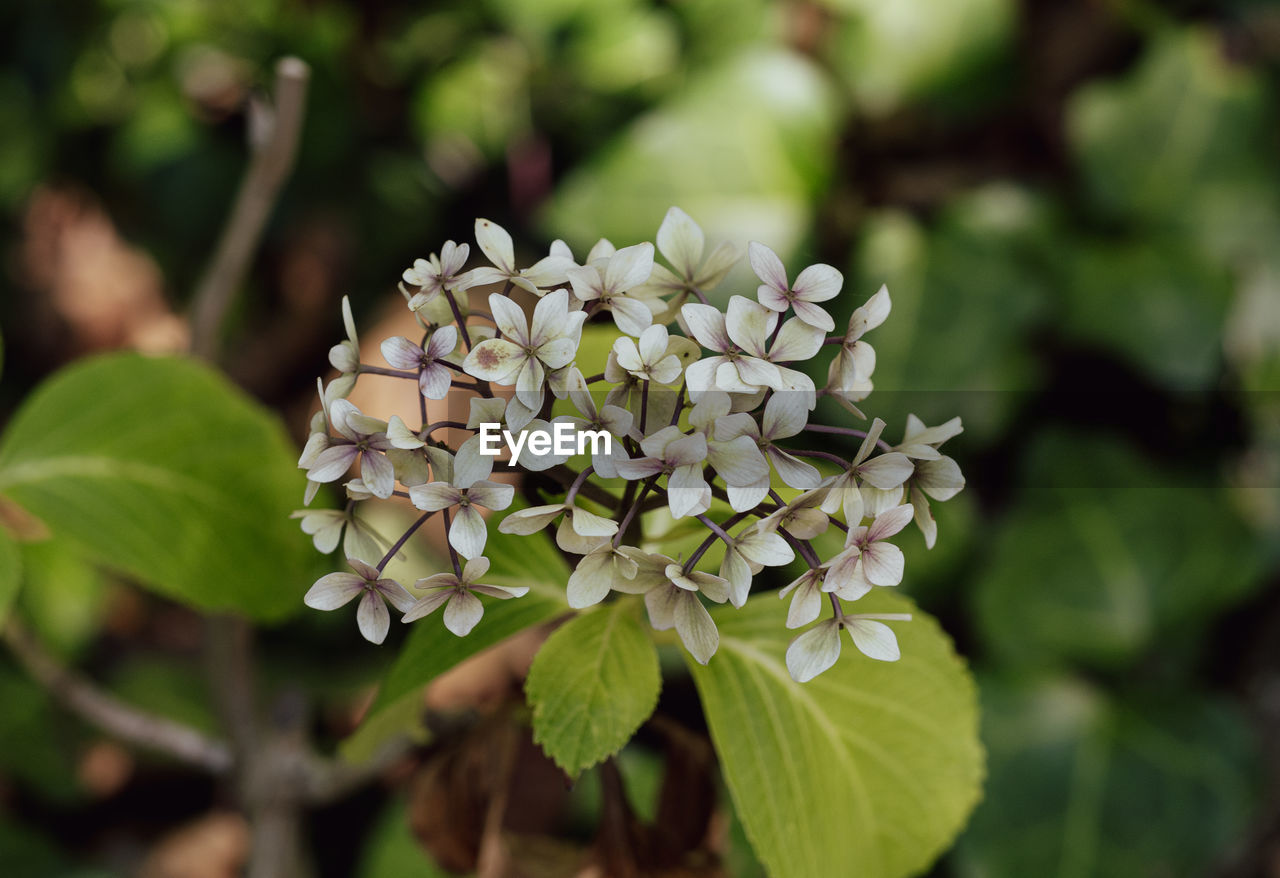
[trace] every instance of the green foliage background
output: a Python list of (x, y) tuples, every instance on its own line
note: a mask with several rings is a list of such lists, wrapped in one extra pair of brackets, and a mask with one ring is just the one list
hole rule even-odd
[[(846, 272), (838, 322), (884, 282), (895, 297), (892, 318), (870, 338), (880, 355), (871, 412), (898, 426), (909, 410), (931, 422), (961, 413), (967, 432), (948, 447), (970, 480), (965, 493), (938, 509), (940, 542), (930, 554), (913, 535), (903, 590), (940, 621), (977, 673), (988, 773), (983, 804), (934, 873), (947, 876), (1252, 874), (1279, 838), (1277, 724), (1260, 691), (1280, 666), (1274, 645), (1280, 613), (1280, 190), (1277, 123), (1280, 18), (1264, 0), (1079, 3), (1000, 0), (678, 0), (485, 0), (478, 2), (23, 0), (0, 8), (0, 218), (11, 246), (0, 305), (5, 340), (0, 478), (15, 455), (51, 455), (50, 436), (77, 452), (135, 461), (150, 453), (127, 434), (139, 424), (111, 405), (91, 426), (28, 423), (11, 415), (42, 378), (85, 352), (54, 317), (20, 254), (33, 233), (28, 205), (47, 187), (70, 187), (104, 209), (123, 238), (156, 260), (171, 302), (180, 310), (208, 256), (244, 162), (242, 98), (267, 84), (274, 58), (297, 53), (314, 69), (300, 164), (275, 214), (228, 336), (230, 373), (300, 434), (326, 350), (341, 334), (336, 301), (345, 292), (367, 318), (395, 299), (398, 271), (448, 238), (468, 240), (475, 215), (502, 221), (520, 241), (563, 237), (579, 251), (603, 233), (620, 246), (653, 235), (667, 206), (679, 203), (715, 238), (767, 240), (795, 267), (824, 260)], [(196, 722), (205, 716), (193, 668), (152, 653), (102, 662), (101, 610), (119, 573), (147, 582), (146, 546), (110, 558), (109, 535), (96, 528), (49, 542), (16, 542), (0, 528), (0, 608), (11, 602), (64, 657), (84, 660), (109, 683)], [(0, 662), (0, 874), (112, 874), (90, 839), (61, 840), (59, 825), (93, 811), (66, 759), (87, 738), (14, 668)], [(301, 681), (320, 698), (347, 696), (391, 660), (350, 646), (351, 661), (316, 669), (305, 658), (350, 632), (334, 618), (302, 619), (280, 629), (267, 676)], [(356, 859), (332, 874), (432, 874), (392, 818), (394, 802)], [(284, 530), (263, 535), (276, 549), (240, 582), (262, 619), (285, 615), (305, 582), (263, 594), (294, 546)], [(437, 656), (420, 630), (411, 634), (382, 698), (392, 701), (461, 656)], [(288, 455), (260, 409), (233, 400), (244, 443), (287, 465), (274, 484), (254, 484), (269, 505), (290, 480)], [(485, 613), (494, 636), (557, 613), (554, 597), (531, 596)], [(214, 571), (192, 571), (200, 606), (226, 606)], [(697, 668), (693, 680), (709, 700), (726, 681)], [(725, 752), (729, 787), (745, 777)], [(762, 869), (739, 848), (735, 870)]]

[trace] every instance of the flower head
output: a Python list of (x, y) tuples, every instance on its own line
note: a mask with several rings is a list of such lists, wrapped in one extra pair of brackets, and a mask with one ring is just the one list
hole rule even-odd
[(729, 584), (720, 577), (697, 571), (685, 571), (681, 566), (665, 556), (658, 555), (651, 559), (656, 562), (665, 561), (661, 583), (645, 592), (645, 601), (651, 624), (655, 630), (667, 630), (674, 627), (685, 646), (698, 662), (706, 665), (718, 647), (719, 637), (714, 621), (698, 597), (701, 593), (716, 603), (722, 603), (728, 598)]
[(402, 277), (405, 282), (420, 289), (408, 297), (408, 308), (419, 313), (443, 290), (461, 292), (473, 285), (473, 280), (459, 275), (469, 256), (470, 248), (466, 243), (459, 245), (451, 240), (444, 243), (438, 256), (434, 252), (426, 259), (416, 259), (413, 266), (403, 272)]
[(458, 332), (455, 326), (442, 326), (432, 333), (424, 346), (419, 345), (406, 338), (398, 336), (385, 339), (381, 346), (382, 355), (391, 366), (400, 369), (417, 371), (419, 388), (424, 397), (435, 400), (445, 399), (452, 384), (452, 373), (445, 364), (445, 358), (453, 352), (458, 344)]
[(513, 587), (484, 584), (478, 581), (489, 571), (490, 561), (483, 557), (476, 557), (467, 561), (460, 576), (454, 573), (440, 573), (415, 581), (415, 588), (430, 592), (414, 602), (405, 613), (401, 622), (409, 623), (425, 617), (441, 606), (445, 606), (443, 617), (446, 628), (459, 637), (467, 635), (483, 617), (483, 605), (476, 595), (480, 594), (504, 600), (522, 596), (528, 592), (528, 587)]
[(381, 644), (389, 630), (389, 613), (386, 606), (388, 601), (403, 612), (413, 604), (413, 598), (401, 585), (392, 579), (382, 578), (379, 570), (358, 559), (348, 558), (348, 563), (355, 573), (338, 572), (327, 574), (315, 582), (304, 597), (304, 604), (314, 609), (328, 611), (338, 609), (360, 595), (360, 600), (357, 612), (358, 625), (362, 635), (372, 643)]
[(790, 307), (803, 322), (824, 332), (834, 330), (834, 321), (826, 311), (815, 303), (829, 300), (839, 294), (843, 281), (843, 275), (832, 266), (822, 263), (811, 265), (801, 271), (793, 284), (789, 284), (784, 265), (772, 249), (757, 242), (751, 242), (748, 249), (749, 260), (753, 270), (763, 283), (758, 287), (757, 296), (759, 303), (772, 311), (783, 313)]
[(505, 509), (513, 499), (514, 489), (511, 485), (486, 480), (492, 471), (493, 458), (479, 454), (479, 437), (473, 437), (462, 445), (452, 463), (452, 473), (449, 481), (434, 481), (410, 488), (410, 498), (416, 507), (425, 511), (437, 511), (458, 507), (449, 530), (449, 544), (465, 558), (472, 559), (480, 556), (487, 540), (487, 527), (477, 507), (499, 510)]

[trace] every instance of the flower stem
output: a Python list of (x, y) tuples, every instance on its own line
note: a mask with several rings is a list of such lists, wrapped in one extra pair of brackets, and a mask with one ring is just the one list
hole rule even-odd
[(376, 566), (377, 571), (381, 573), (389, 562), (395, 556), (408, 540), (435, 512), (426, 512), (417, 519), (401, 536), (390, 548)]

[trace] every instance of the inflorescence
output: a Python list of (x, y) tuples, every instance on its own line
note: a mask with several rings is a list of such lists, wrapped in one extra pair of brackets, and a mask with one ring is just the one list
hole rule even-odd
[[(512, 511), (497, 526), (501, 533), (535, 537), (554, 524), (556, 545), (575, 565), (566, 587), (570, 607), (588, 608), (615, 592), (642, 594), (654, 629), (674, 629), (695, 660), (705, 664), (718, 648), (719, 634), (703, 600), (744, 606), (757, 573), (801, 558), (808, 568), (778, 594), (790, 600), (787, 628), (801, 628), (831, 615), (792, 640), (785, 659), (793, 678), (805, 682), (836, 663), (844, 628), (863, 655), (891, 662), (900, 656), (896, 635), (885, 622), (910, 620), (907, 614), (849, 613), (845, 608), (875, 588), (899, 585), (905, 556), (892, 541), (913, 519), (931, 548), (937, 535), (928, 500), (947, 501), (965, 485), (958, 465), (938, 447), (962, 430), (959, 417), (932, 428), (910, 415), (900, 443), (890, 444), (877, 417), (863, 429), (808, 423), (820, 397), (828, 396), (865, 422), (857, 405), (871, 393), (876, 354), (862, 337), (888, 318), (891, 298), (884, 286), (854, 312), (842, 336), (822, 304), (839, 294), (844, 277), (826, 263), (808, 266), (792, 280), (775, 252), (753, 241), (747, 255), (759, 283), (754, 298), (734, 294), (723, 311), (705, 294), (722, 283), (741, 255), (729, 244), (707, 251), (702, 230), (687, 214), (673, 206), (656, 234), (657, 251), (647, 242), (619, 249), (601, 239), (580, 264), (561, 240), (536, 264), (518, 269), (510, 234), (490, 220), (476, 220), (475, 241), (490, 264), (464, 271), (471, 247), (451, 241), (404, 272), (400, 289), (423, 331), (420, 339), (388, 337), (380, 350), (390, 368), (362, 364), (349, 302), (342, 302), (347, 338), (329, 352), (339, 377), (320, 389), (321, 405), (298, 465), (308, 471), (307, 505), (321, 484), (346, 480), (344, 508), (295, 512), (321, 552), (332, 552), (341, 540), (351, 571), (326, 574), (306, 594), (307, 606), (331, 611), (359, 597), (358, 624), (366, 639), (380, 644), (389, 630), (389, 602), (411, 623), (443, 607), (444, 625), (464, 636), (482, 619), (482, 597), (519, 598), (527, 588), (486, 584), (488, 523), (480, 510), (506, 510), (514, 501), (513, 484), (495, 479), (490, 433), (555, 432), (564, 424), (610, 438), (578, 454), (519, 445), (512, 472), (537, 473), (548, 502)], [(444, 518), (452, 570), (419, 578), (409, 590), (382, 572), (412, 534), (436, 514)], [(346, 397), (366, 373), (415, 381), (420, 391), (416, 430), (399, 414), (385, 421), (363, 414)], [(393, 544), (381, 539), (357, 512), (362, 503), (396, 497), (409, 501), (422, 513)], [(577, 365), (584, 323), (610, 320), (618, 331), (602, 373), (587, 377)], [(687, 558), (668, 556), (646, 523), (695, 520), (707, 535)], [(829, 433), (862, 441), (852, 460), (802, 444), (807, 433), (826, 446)], [(812, 541), (833, 525), (845, 532), (842, 549), (823, 561)], [(828, 346), (836, 348), (821, 388), (800, 368)], [(430, 422), (427, 402), (447, 399), (464, 414)], [(468, 289), (502, 285), (488, 297), (488, 311), (471, 310)], [(716, 541), (725, 549), (716, 574), (698, 567)], [(453, 449), (436, 435), (446, 432), (470, 436)]]

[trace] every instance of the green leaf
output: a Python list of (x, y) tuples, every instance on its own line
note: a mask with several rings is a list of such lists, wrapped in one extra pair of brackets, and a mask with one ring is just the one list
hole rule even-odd
[(581, 614), (556, 630), (536, 654), (524, 688), (533, 712), (534, 741), (571, 777), (618, 752), (653, 711), (661, 686), (656, 648), (636, 617), (636, 601), (619, 600), (594, 612)]
[(1124, 353), (1129, 359), (1175, 388), (1201, 389), (1209, 385), (1219, 370), (1222, 353), (1222, 327), (1236, 288), (1227, 270), (1209, 260), (1179, 239), (1155, 240), (1139, 243), (1079, 242), (1066, 268), (1066, 312), (1061, 325), (1070, 335), (1099, 342)]
[(1159, 469), (1121, 444), (1076, 434), (1050, 433), (1031, 448), (1023, 480), (1024, 494), (995, 535), (988, 565), (977, 572), (977, 617), (987, 645), (1002, 659), (1023, 665), (1072, 661), (1103, 668), (1120, 668), (1156, 644), (1194, 646), (1215, 613), (1238, 602), (1259, 585), (1260, 549), (1231, 508), (1221, 488)]
[(23, 575), (22, 588), (18, 595), (16, 610), (45, 646), (64, 659), (74, 658), (98, 635), (109, 593), (101, 569), (85, 559), (83, 551), (63, 537), (21, 544)]
[(22, 580), (22, 555), (16, 542), (1, 525), (0, 528), (0, 626), (5, 622), (10, 608), (19, 591)]
[[(404, 702), (413, 700), (431, 680), (463, 661), (512, 635), (567, 612), (565, 591), (570, 571), (564, 559), (557, 552), (548, 533), (531, 536), (518, 536), (499, 533), (497, 517), (490, 519), (486, 553), (492, 564), (483, 581), (491, 584), (528, 587), (530, 591), (522, 597), (503, 601), (484, 599), (484, 616), (468, 636), (458, 637), (444, 628), (439, 612), (415, 623), (404, 645), (381, 684), (379, 692), (360, 729), (343, 747), (344, 756), (352, 760), (375, 749), (380, 740), (402, 729), (385, 717), (415, 718), (419, 712), (407, 709)], [(520, 507), (516, 503), (507, 514)]]
[(116, 354), (79, 362), (49, 379), (26, 402), (8, 428), (0, 448), (0, 491), (45, 522), (56, 535), (74, 541), (98, 562), (125, 573), (161, 593), (203, 610), (236, 610), (262, 620), (279, 619), (298, 609), (317, 559), (288, 516), (303, 491), (303, 477), (296, 467), (296, 454), (276, 419), (207, 367), (189, 360)]
[[(786, 605), (773, 594), (752, 598), (744, 609), (720, 608), (712, 612), (722, 635), (719, 650), (706, 667), (688, 661), (737, 812), (760, 859), (775, 878), (850, 875), (872, 878), (920, 873), (952, 841), (979, 797), (983, 757), (978, 739), (976, 695), (971, 677), (934, 619), (915, 611), (913, 621), (894, 624), (904, 657), (897, 663), (879, 663), (861, 656), (845, 635), (838, 664), (806, 685), (793, 682), (785, 666), (785, 649), (795, 633), (785, 629)], [(901, 612), (915, 609), (903, 598), (879, 590), (857, 602), (858, 612)]]
[(1250, 823), (1257, 758), (1244, 718), (1235, 709), (1184, 689), (1156, 699), (1147, 691), (1113, 698), (1084, 682), (1064, 676), (1026, 680), (981, 676), (983, 735), (989, 754), (988, 794), (955, 850), (959, 875), (1051, 875), (1063, 877), (1124, 878), (1139, 875), (1188, 876), (1210, 874), (1224, 853), (1240, 843)]
[(1274, 101), (1258, 74), (1227, 61), (1229, 54), (1215, 31), (1189, 29), (1170, 31), (1155, 40), (1132, 73), (1121, 79), (1080, 89), (1067, 108), (1067, 133), (1082, 165), (1088, 192), (1101, 209), (1114, 217), (1140, 221), (1151, 228), (1186, 233), (1211, 252), (1221, 255), (1265, 255), (1280, 223), (1276, 206), (1276, 181), (1271, 108)]

